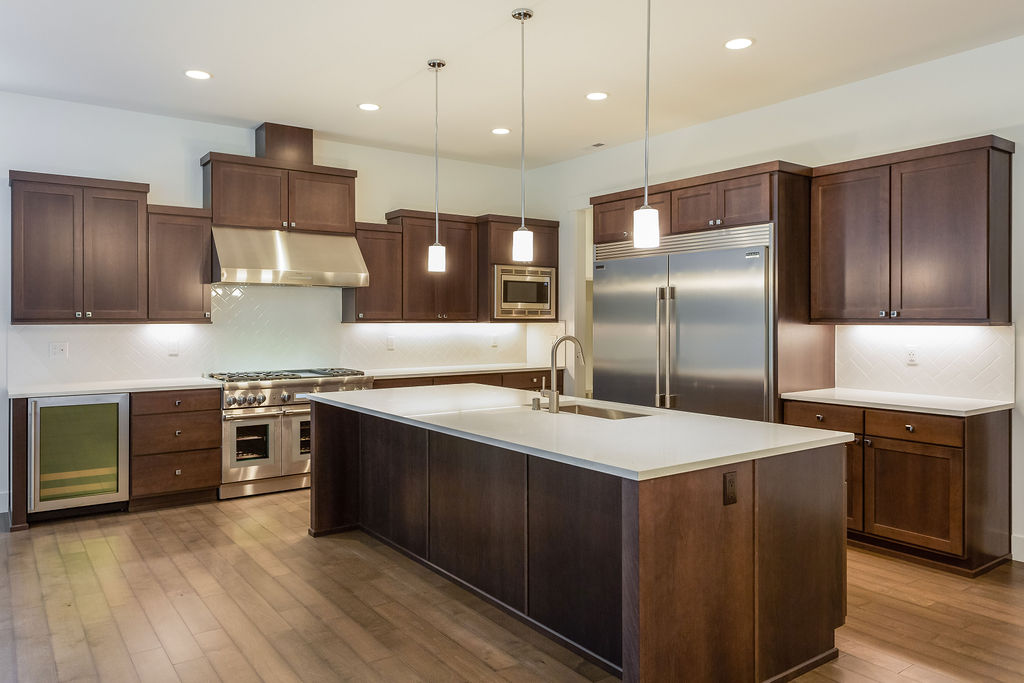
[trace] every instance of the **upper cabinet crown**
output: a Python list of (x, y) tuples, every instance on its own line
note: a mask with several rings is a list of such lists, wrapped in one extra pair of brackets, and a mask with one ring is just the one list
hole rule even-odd
[(992, 136), (979, 138), (813, 169), (811, 207), (811, 319), (821, 321), (892, 322), (900, 321), (1010, 323), (1010, 166), (1014, 143)]
[(355, 232), (355, 171), (282, 160), (241, 156), (211, 152), (202, 158), (204, 177), (204, 205), (212, 210), (213, 225), (250, 228), (287, 229), (301, 231), (351, 234)]

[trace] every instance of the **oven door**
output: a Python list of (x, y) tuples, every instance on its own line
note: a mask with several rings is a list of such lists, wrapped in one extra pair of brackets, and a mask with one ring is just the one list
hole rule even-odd
[(554, 295), (553, 286), (555, 274), (554, 269), (527, 268), (495, 265), (495, 291), (494, 318), (554, 318)]
[(311, 435), (310, 426), (310, 410), (309, 406), (284, 410), (282, 424), (283, 475), (306, 473), (310, 472)]
[(282, 410), (278, 408), (265, 409), (256, 408), (225, 412), (223, 419), (223, 436), (222, 483), (245, 481), (280, 476), (282, 472), (282, 444), (281, 440)]

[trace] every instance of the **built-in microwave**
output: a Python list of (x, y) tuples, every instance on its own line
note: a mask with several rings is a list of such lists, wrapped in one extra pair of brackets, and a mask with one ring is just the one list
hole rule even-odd
[(493, 318), (500, 320), (556, 320), (555, 287), (556, 285), (556, 268), (535, 267), (520, 265), (494, 265), (494, 285)]

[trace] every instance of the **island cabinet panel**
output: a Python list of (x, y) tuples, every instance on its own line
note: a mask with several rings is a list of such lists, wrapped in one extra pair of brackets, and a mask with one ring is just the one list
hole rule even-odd
[(528, 556), (529, 600), (526, 611), (528, 616), (616, 666), (622, 663), (622, 589), (621, 556), (622, 552), (621, 479), (610, 475), (532, 456), (528, 460)]
[(752, 461), (756, 484), (754, 512), (755, 563), (756, 681), (765, 681), (794, 669), (807, 668), (835, 655), (834, 630), (844, 624), (846, 583), (846, 541), (843, 525), (842, 481), (844, 476), (843, 448), (838, 445)]
[(525, 611), (526, 587), (526, 455), (429, 431), (429, 550), (425, 559), (519, 612)]
[(360, 520), (360, 413), (316, 402), (311, 403), (311, 450), (312, 456), (310, 478), (310, 521), (309, 534), (315, 537), (358, 527)]
[[(754, 630), (751, 617), (754, 612), (754, 483), (752, 462), (741, 463), (641, 481), (622, 480), (623, 544), (623, 679), (642, 683), (666, 681), (754, 681)], [(726, 475), (735, 477), (736, 503), (724, 505), (723, 482)]]
[(360, 485), (360, 519), (363, 526), (400, 547), (420, 557), (427, 557), (428, 501), (427, 431), (399, 423), (362, 414), (359, 421), (360, 457), (359, 467)]

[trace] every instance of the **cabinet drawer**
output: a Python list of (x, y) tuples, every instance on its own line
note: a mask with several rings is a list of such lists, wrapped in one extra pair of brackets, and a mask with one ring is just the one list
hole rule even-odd
[(133, 459), (130, 466), (131, 494), (133, 498), (219, 486), (221, 478), (221, 449), (204, 450), (167, 454), (149, 455)]
[(177, 414), (146, 415), (133, 417), (131, 423), (131, 452), (133, 456), (215, 448), (219, 448), (221, 444), (221, 411), (203, 411)]
[(958, 447), (963, 447), (964, 427), (962, 418), (903, 412), (867, 410), (865, 416), (865, 434), (918, 442)]
[(133, 393), (131, 397), (131, 412), (132, 416), (164, 413), (179, 413), (211, 410), (221, 410), (221, 393), (219, 389), (199, 389), (196, 390), (147, 392)]
[(434, 384), (433, 377), (411, 377), (407, 378), (390, 378), (374, 379), (372, 389), (397, 388), (424, 386), (428, 386)]
[(495, 373), (493, 374), (467, 374), (461, 375), (439, 376), (434, 378), (434, 385), (440, 385), (472, 383), (497, 386), (502, 386), (502, 375)]
[(787, 401), (784, 405), (784, 423), (792, 425), (858, 433), (862, 432), (864, 424), (864, 409), (859, 407), (814, 403)]
[(540, 390), (543, 384), (545, 388), (550, 388), (550, 372), (540, 371), (533, 372), (524, 372), (506, 373), (502, 374), (502, 386), (507, 387), (521, 389), (531, 389)]

